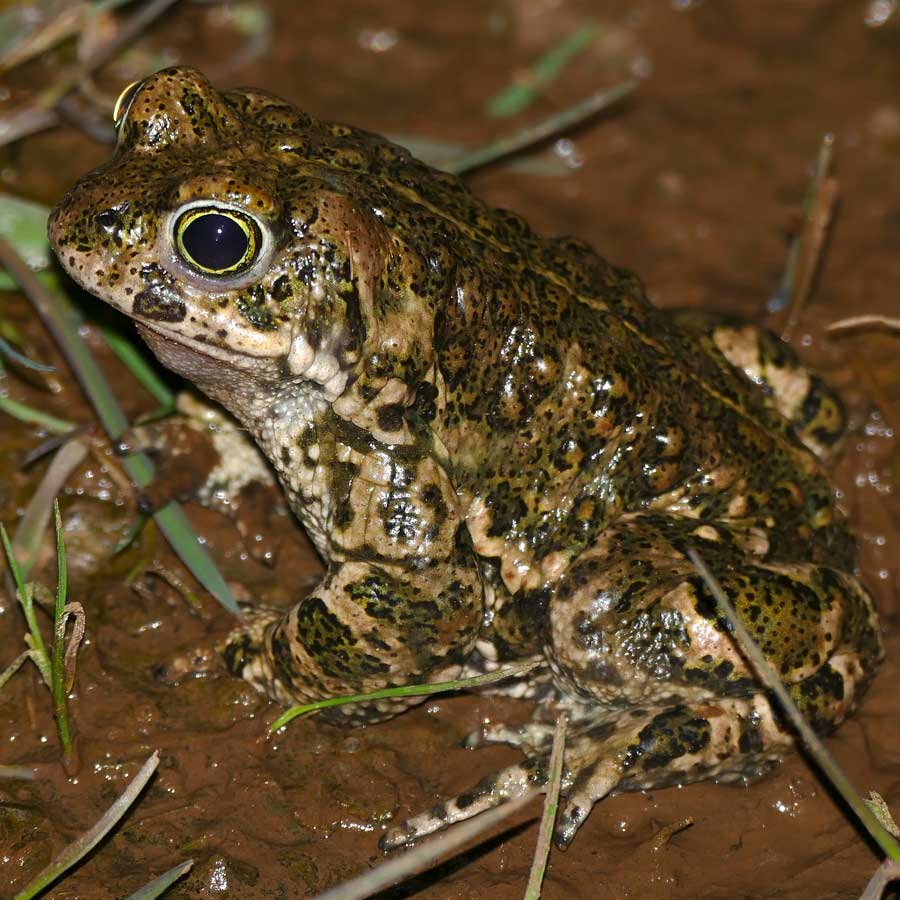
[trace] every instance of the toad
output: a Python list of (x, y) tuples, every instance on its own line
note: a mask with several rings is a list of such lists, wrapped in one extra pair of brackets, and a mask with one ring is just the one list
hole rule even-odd
[[(614, 791), (753, 775), (784, 754), (794, 744), (685, 553), (697, 547), (806, 717), (820, 733), (831, 730), (854, 709), (882, 654), (873, 604), (854, 574), (855, 546), (820, 463), (844, 426), (839, 400), (778, 339), (759, 328), (720, 316), (654, 308), (635, 276), (606, 262), (579, 240), (540, 238), (517, 214), (484, 206), (456, 177), (430, 168), (382, 137), (344, 125), (321, 122), (261, 90), (218, 91), (194, 69), (170, 67), (125, 90), (116, 108), (118, 143), (110, 161), (78, 181), (50, 217), (50, 240), (64, 268), (82, 286), (131, 318), (157, 358), (227, 408), (250, 432), (278, 475), (288, 500), (328, 566), (323, 580), (288, 612), (259, 609), (229, 637), (221, 652), (228, 668), (284, 704), (486, 672), (514, 660), (538, 664), (508, 690), (540, 702), (530, 725), (488, 728), (471, 742), (510, 741), (526, 758), (384, 834), (383, 847), (394, 847), (546, 784), (551, 730), (547, 709), (566, 709), (570, 721), (556, 840), (566, 845), (597, 801)], [(389, 719), (415, 700), (381, 700), (330, 710), (330, 719), (350, 725)]]

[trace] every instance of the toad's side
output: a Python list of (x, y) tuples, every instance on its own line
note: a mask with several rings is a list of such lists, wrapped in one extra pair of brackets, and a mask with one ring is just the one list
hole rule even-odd
[[(195, 70), (170, 68), (147, 79), (125, 97), (114, 158), (72, 188), (51, 217), (51, 240), (65, 268), (81, 285), (133, 318), (156, 356), (224, 405), (248, 428), (277, 471), (291, 503), (329, 566), (321, 584), (285, 615), (263, 610), (223, 650), (228, 667), (284, 703), (448, 678), (523, 658), (541, 663), (519, 691), (568, 707), (571, 719), (558, 841), (569, 842), (594, 802), (613, 790), (756, 772), (791, 746), (684, 552), (698, 547), (804, 712), (821, 732), (833, 727), (852, 710), (881, 656), (871, 601), (854, 576), (854, 546), (817, 459), (841, 430), (840, 406), (779, 342), (754, 328), (699, 314), (661, 312), (648, 304), (639, 281), (573, 240), (541, 240), (517, 216), (482, 206), (455, 178), (429, 169), (377, 135), (317, 121), (261, 91), (216, 92)], [(384, 836), (393, 847), (545, 782), (550, 731), (539, 709), (531, 726), (515, 730), (499, 727), (477, 739), (511, 741), (525, 750), (527, 759)], [(393, 701), (343, 708), (332, 716), (347, 723), (389, 718), (404, 707)]]

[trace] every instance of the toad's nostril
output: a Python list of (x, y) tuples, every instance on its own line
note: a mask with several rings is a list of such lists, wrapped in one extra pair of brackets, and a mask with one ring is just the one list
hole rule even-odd
[(105, 231), (109, 231), (121, 224), (121, 217), (118, 211), (114, 209), (109, 209), (100, 213), (95, 216), (95, 223)]
[(106, 232), (111, 232), (121, 229), (124, 223), (124, 214), (129, 210), (129, 203), (126, 201), (118, 205), (104, 210), (98, 213), (94, 217), (94, 221), (96, 225)]

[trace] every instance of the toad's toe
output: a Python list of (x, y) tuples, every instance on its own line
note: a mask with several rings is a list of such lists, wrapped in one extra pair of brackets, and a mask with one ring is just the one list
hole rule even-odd
[(471, 789), (452, 799), (441, 801), (430, 809), (388, 830), (381, 838), (379, 844), (382, 850), (391, 850), (420, 839), (450, 825), (470, 818), (504, 803), (521, 798), (533, 790), (542, 788), (546, 784), (547, 776), (546, 758), (533, 758), (506, 768), (482, 780)]

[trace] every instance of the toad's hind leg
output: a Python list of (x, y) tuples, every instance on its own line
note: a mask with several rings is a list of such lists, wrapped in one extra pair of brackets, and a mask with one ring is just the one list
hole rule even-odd
[[(881, 653), (874, 612), (868, 596), (851, 574), (809, 563), (766, 563), (745, 553), (740, 537), (721, 528), (715, 541), (698, 534), (698, 522), (659, 515), (624, 516), (570, 567), (552, 598), (545, 652), (554, 672), (562, 706), (569, 708), (571, 721), (565, 750), (561, 808), (555, 834), (558, 844), (567, 845), (596, 802), (613, 791), (659, 787), (713, 777), (732, 779), (759, 773), (794, 743), (754, 680), (712, 598), (682, 550), (687, 545), (697, 546), (804, 714), (818, 732), (828, 732), (849, 713), (868, 682)], [(494, 729), (486, 738), (511, 740), (528, 754), (527, 758), (386, 833), (381, 846), (392, 848), (546, 785), (550, 730), (541, 723), (535, 729)]]
[[(559, 847), (568, 846), (595, 803), (614, 792), (658, 788), (712, 778), (729, 781), (758, 776), (793, 746), (793, 736), (782, 728), (766, 696), (758, 692), (747, 697), (726, 698), (651, 709), (636, 708), (611, 716), (594, 715), (585, 707), (573, 711), (574, 719), (567, 734), (560, 806), (553, 838)], [(379, 843), (383, 850), (393, 849), (531, 792), (547, 789), (550, 739), (543, 728), (544, 748), (537, 737), (531, 742), (533, 755), (481, 780), (478, 784), (454, 798), (443, 801), (386, 832)], [(810, 719), (822, 708), (824, 694), (836, 706), (844, 707), (844, 683), (853, 685), (861, 668), (858, 653), (835, 654), (827, 668), (797, 685), (790, 692)]]
[[(595, 803), (614, 791), (661, 787), (705, 778), (721, 773), (733, 776), (757, 774), (788, 747), (791, 739), (778, 728), (766, 699), (759, 694), (748, 698), (724, 700), (720, 702), (652, 709), (634, 709), (612, 718), (594, 717), (586, 708), (575, 710), (566, 738), (560, 809), (553, 838), (560, 847), (568, 845)], [(394, 848), (521, 796), (532, 790), (544, 791), (548, 783), (549, 736), (542, 751), (534, 746), (535, 754), (490, 776), (457, 797), (442, 802), (385, 833), (381, 840), (382, 849)], [(741, 768), (733, 769), (735, 759), (741, 759)], [(733, 768), (723, 770), (723, 761), (728, 761)]]
[[(716, 777), (728, 781), (758, 775), (779, 759), (792, 746), (792, 737), (780, 727), (767, 698), (760, 693), (745, 697), (653, 708), (635, 708), (613, 716), (592, 714), (586, 707), (576, 712), (567, 733), (560, 805), (553, 838), (559, 847), (568, 846), (595, 803), (614, 792), (658, 788)], [(534, 740), (533, 755), (483, 779), (468, 791), (436, 805), (386, 832), (379, 845), (390, 850), (536, 790), (544, 791), (548, 783), (549, 737), (541, 751)], [(811, 696), (819, 694), (821, 687), (806, 686)]]
[(720, 353), (735, 367), (761, 388), (765, 401), (791, 424), (796, 435), (808, 448), (821, 457), (828, 456), (843, 434), (846, 426), (846, 416), (840, 399), (815, 372), (810, 371), (799, 360), (791, 347), (770, 331), (758, 325), (729, 316), (692, 309), (675, 309), (670, 313), (682, 328), (709, 338)]

